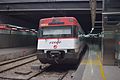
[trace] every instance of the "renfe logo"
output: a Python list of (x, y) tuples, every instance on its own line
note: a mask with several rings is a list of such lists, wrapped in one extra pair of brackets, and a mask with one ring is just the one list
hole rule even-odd
[(54, 49), (58, 49), (56, 48), (59, 46), (55, 45), (53, 47)]
[(61, 41), (57, 40), (59, 41), (52, 41), (48, 43), (50, 44), (57, 44), (57, 45), (61, 43)]

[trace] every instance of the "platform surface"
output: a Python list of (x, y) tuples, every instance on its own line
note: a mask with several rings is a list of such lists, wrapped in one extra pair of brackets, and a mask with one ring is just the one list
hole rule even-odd
[(119, 66), (109, 66), (103, 65), (101, 61), (101, 56), (100, 58), (101, 54), (101, 51), (98, 45), (89, 45), (88, 44), (89, 48), (86, 52), (81, 62), (80, 63), (80, 64), (76, 72), (75, 71), (75, 75), (73, 79), (74, 80), (120, 80), (120, 68), (117, 67)]

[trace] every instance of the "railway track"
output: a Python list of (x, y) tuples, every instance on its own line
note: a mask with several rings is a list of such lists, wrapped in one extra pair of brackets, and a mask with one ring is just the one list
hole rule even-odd
[[(72, 76), (71, 78), (72, 74), (73, 73), (76, 71), (72, 69), (71, 71), (71, 68), (70, 68), (66, 66), (66, 68), (63, 64), (64, 68), (63, 68), (61, 64), (59, 67), (57, 66), (52, 65), (48, 68), (50, 69), (45, 70), (43, 73), (36, 76), (30, 79), (31, 80), (72, 80)], [(62, 68), (60, 68), (61, 66)]]
[(0, 63), (0, 73), (3, 73), (4, 72), (15, 68), (29, 63), (37, 60), (36, 56), (34, 55), (31, 55), (27, 56), (20, 58), (8, 61), (7, 61)]
[[(21, 58), (16, 59), (3, 62), (0, 63), (0, 80), (66, 80), (65, 77), (68, 76), (69, 76), (69, 78), (68, 80), (70, 80), (71, 77), (70, 76), (72, 75), (69, 73), (70, 72), (71, 68), (70, 70), (69, 66), (56, 66), (47, 64), (43, 64), (39, 62), (39, 59), (38, 61), (35, 55), (28, 55), (30, 56), (26, 56)], [(35, 67), (35, 69), (31, 68), (34, 67)], [(42, 67), (40, 70), (41, 65)], [(70, 74), (70, 75), (67, 75), (69, 74)]]
[[(51, 65), (44, 65), (42, 69), (36, 71), (32, 71), (29, 75), (29, 72), (26, 76), (26, 74), (15, 74), (15, 71), (17, 70), (13, 69), (9, 71), (6, 71), (6, 73), (2, 73), (3, 75), (0, 74), (0, 80), (64, 80), (64, 76), (65, 78), (66, 76), (69, 72), (69, 69), (64, 71), (59, 71), (61, 72), (57, 71), (51, 70), (53, 68), (50, 68), (54, 66)], [(15, 75), (10, 75), (10, 74), (14, 74)], [(44, 79), (41, 79), (42, 76)], [(26, 71), (25, 69), (23, 73)], [(29, 69), (28, 71), (30, 71)], [(44, 76), (46, 77), (43, 77)]]
[(59, 78), (57, 79), (59, 80), (63, 80), (63, 79), (68, 73), (68, 71), (66, 72)]
[(37, 71), (36, 70), (32, 70), (31, 66), (33, 66), (35, 64), (41, 64), (37, 59), (36, 55), (35, 54), (31, 54), (33, 55), (30, 55), (23, 57), (7, 61), (1, 62), (0, 65), (0, 80), (29, 80), (33, 77), (38, 76), (36, 75), (40, 74), (46, 70), (47, 70), (48, 67), (49, 69), (49, 65), (44, 65), (42, 69)]
[[(11, 72), (4, 73), (6, 74), (1, 75), (0, 76), (0, 80), (2, 79), (5, 80), (29, 80), (34, 77), (38, 75), (43, 73), (45, 71), (51, 66), (49, 65), (44, 66), (41, 70), (36, 71), (32, 71), (29, 73), (23, 74), (27, 71), (25, 69), (23, 72), (15, 74), (15, 71), (17, 70), (11, 70)], [(14, 75), (10, 75), (10, 77), (9, 74), (11, 73), (14, 73)], [(8, 73), (9, 73), (8, 75), (7, 73)]]
[(49, 74), (51, 73), (44, 73), (43, 71), (43, 73), (36, 76), (30, 79), (31, 80), (72, 80), (72, 76), (71, 78), (72, 73), (76, 72), (74, 70), (71, 74), (70, 71), (70, 70), (66, 71), (61, 73), (60, 72), (56, 72)]
[[(8, 80), (11, 78), (7, 77), (9, 74), (5, 74), (8, 73), (14, 70), (15, 69), (20, 68), (20, 67), (31, 63), (37, 61), (36, 55), (34, 54), (33, 54), (19, 58), (7, 61), (1, 62), (0, 63), (0, 80), (3, 79), (3, 80), (7, 79)], [(4, 78), (5, 78), (6, 79), (4, 79)]]
[(6, 61), (0, 62), (0, 66), (11, 63), (25, 59), (31, 57), (35, 56), (35, 54), (31, 54), (31, 55), (26, 56), (15, 59), (10, 60)]

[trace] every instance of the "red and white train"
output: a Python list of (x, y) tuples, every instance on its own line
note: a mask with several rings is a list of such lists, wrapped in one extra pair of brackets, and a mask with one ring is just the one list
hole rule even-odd
[(84, 33), (80, 25), (76, 19), (77, 18), (71, 17), (51, 17), (53, 18), (49, 18), (41, 19), (40, 21), (38, 35), (38, 42), (37, 49), (38, 51), (37, 56), (40, 61), (45, 64), (45, 63), (56, 64), (54, 63), (61, 64), (73, 64), (77, 62), (79, 58), (80, 52), (83, 47), (82, 44), (84, 43), (80, 40), (79, 35), (80, 34), (84, 34)]

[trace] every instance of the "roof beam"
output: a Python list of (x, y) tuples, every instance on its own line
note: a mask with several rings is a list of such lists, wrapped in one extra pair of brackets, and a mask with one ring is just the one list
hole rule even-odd
[(92, 24), (92, 28), (94, 28), (95, 24), (96, 12), (96, 0), (90, 0), (90, 4), (91, 12), (91, 18)]
[[(55, 1), (51, 0), (42, 1), (44, 0), (41, 1), (41, 0), (37, 2), (38, 1), (34, 2), (29, 2), (34, 0), (27, 1), (29, 0), (26, 0), (22, 1), (24, 0), (20, 1), (22, 0), (17, 0), (18, 2), (15, 1), (15, 0), (11, 1), (13, 0), (8, 1), (8, 0), (7, 1), (5, 0), (5, 2), (1, 2), (0, 0), (0, 9), (1, 13), (3, 11), (23, 11), (21, 10), (25, 11), (25, 10), (29, 11), (33, 11), (46, 10), (79, 10), (86, 9), (90, 8), (89, 3), (89, 1), (87, 0), (74, 0), (76, 1), (72, 0), (68, 0), (70, 1), (66, 0), (68, 1), (67, 2), (63, 0), (64, 1), (60, 0), (53, 0)], [(98, 1), (97, 4), (98, 4), (97, 6), (98, 10), (100, 10), (102, 1)]]

